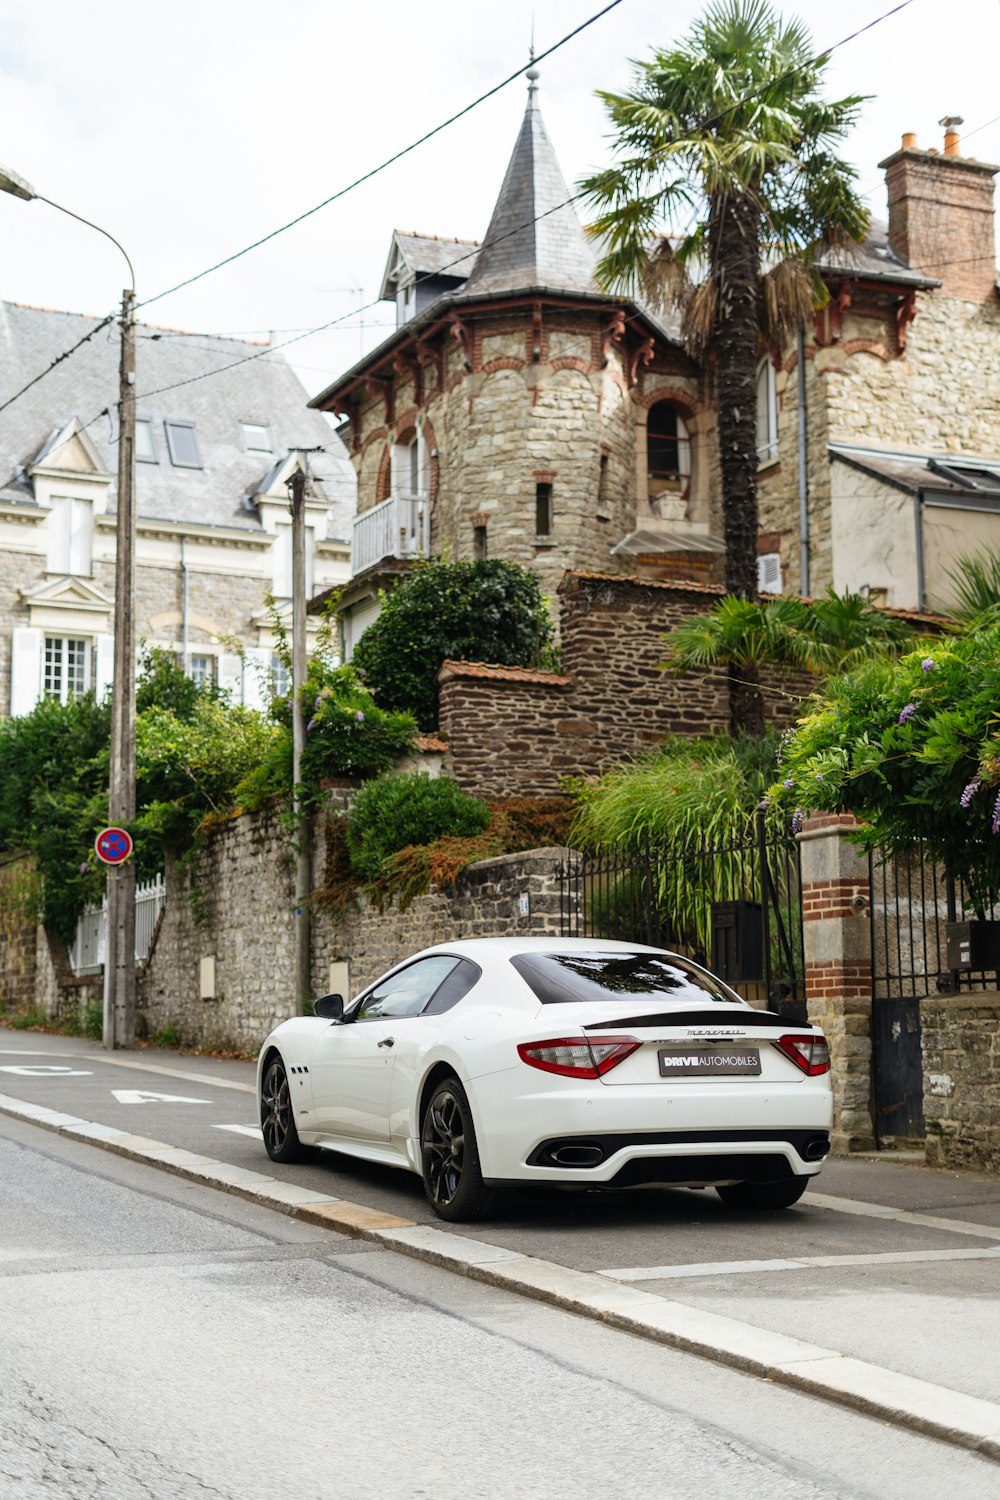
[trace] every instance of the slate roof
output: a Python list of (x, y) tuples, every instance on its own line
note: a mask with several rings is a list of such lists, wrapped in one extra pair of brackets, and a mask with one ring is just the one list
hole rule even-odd
[(939, 494), (953, 494), (971, 500), (977, 495), (992, 500), (1000, 499), (1000, 455), (991, 457), (872, 449), (853, 445), (833, 443), (829, 448), (831, 460), (839, 460), (907, 492), (931, 490)]
[(865, 238), (859, 245), (843, 250), (821, 252), (816, 259), (817, 268), (824, 274), (870, 280), (876, 280), (921, 289), (931, 289), (941, 286), (941, 281), (912, 269), (889, 247), (887, 223), (877, 220), (872, 220)]
[[(443, 274), (461, 280), (468, 277), (474, 265), (480, 242), (422, 234), (395, 229), (393, 239), (381, 285), (380, 298), (384, 300), (395, 296), (395, 289), (390, 282), (398, 254), (408, 272), (415, 276), (429, 277)], [(461, 256), (464, 249), (470, 252), (466, 257)], [(399, 279), (398, 274), (392, 277), (393, 281)]]
[(529, 71), (529, 97), (526, 111), (484, 241), (460, 296), (542, 287), (595, 294), (599, 290), (593, 278), (594, 255), (577, 217), (537, 103), (536, 71)]
[[(328, 537), (347, 538), (355, 508), (355, 478), (345, 448), (323, 415), (307, 408), (307, 393), (281, 353), (270, 353), (217, 376), (154, 395), (143, 395), (261, 353), (261, 347), (236, 339), (177, 332), (142, 324), (137, 325), (137, 417), (151, 419), (159, 463), (136, 463), (138, 514), (146, 518), (260, 530), (260, 519), (242, 498), (261, 490), (266, 475), (289, 448), (324, 447), (326, 451), (309, 458), (317, 492), (329, 499)], [(117, 403), (119, 346), (118, 322), (112, 322), (0, 415), (0, 501), (32, 503), (31, 483), (25, 472), (56, 433), (76, 416), (84, 425)], [(67, 350), (101, 320), (85, 316), (0, 301), (0, 403)], [(165, 419), (194, 422), (203, 469), (178, 468), (171, 464), (163, 424)], [(105, 469), (116, 476), (117, 454), (111, 419), (103, 415), (86, 429)], [(275, 457), (245, 452), (240, 422), (267, 425)]]

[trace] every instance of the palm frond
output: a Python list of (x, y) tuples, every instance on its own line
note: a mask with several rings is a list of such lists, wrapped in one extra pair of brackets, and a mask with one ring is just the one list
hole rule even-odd
[(971, 621), (988, 612), (995, 612), (1000, 606), (1000, 550), (986, 548), (980, 553), (961, 555), (947, 572), (955, 602), (952, 607), (963, 620)]

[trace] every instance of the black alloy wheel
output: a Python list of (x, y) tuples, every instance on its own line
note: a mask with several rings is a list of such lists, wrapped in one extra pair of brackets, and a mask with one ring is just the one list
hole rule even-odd
[(267, 1066), (262, 1083), (260, 1116), (265, 1149), (271, 1160), (282, 1162), (302, 1160), (305, 1154), (298, 1137), (293, 1115), (287, 1076), (282, 1060), (276, 1056)]
[(485, 1185), (481, 1172), (477, 1142), (468, 1099), (458, 1079), (448, 1078), (438, 1085), (425, 1109), (421, 1129), (421, 1155), (425, 1192), (434, 1211), (442, 1219), (457, 1222), (477, 1220), (487, 1215), (497, 1202), (497, 1195)]
[(717, 1194), (726, 1206), (746, 1211), (777, 1211), (794, 1205), (802, 1196), (811, 1180), (808, 1175), (779, 1181), (758, 1183), (745, 1181), (716, 1187)]

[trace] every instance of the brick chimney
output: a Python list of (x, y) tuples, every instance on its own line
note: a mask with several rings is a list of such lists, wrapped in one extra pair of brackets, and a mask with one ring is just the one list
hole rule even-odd
[(885, 171), (888, 193), (890, 246), (911, 268), (941, 280), (943, 295), (978, 302), (988, 301), (996, 295), (997, 276), (994, 232), (993, 177), (1000, 168), (959, 155), (961, 117), (945, 117), (940, 123), (945, 129), (943, 153), (934, 149), (920, 150), (914, 133), (903, 134), (901, 147), (878, 165)]

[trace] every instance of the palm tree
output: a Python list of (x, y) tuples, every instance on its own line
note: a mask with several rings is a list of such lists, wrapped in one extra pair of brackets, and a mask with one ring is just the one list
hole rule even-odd
[(851, 670), (875, 656), (893, 657), (915, 649), (919, 637), (912, 623), (872, 606), (862, 596), (846, 592), (840, 595), (831, 589), (820, 600), (808, 601), (788, 596), (765, 601), (727, 595), (707, 614), (684, 622), (666, 635), (667, 657), (663, 666), (677, 673), (727, 665), (733, 674), (756, 677), (760, 669), (767, 667), (819, 676)]
[[(827, 59), (815, 56), (810, 37), (800, 22), (785, 22), (765, 0), (715, 0), (682, 43), (639, 63), (630, 94), (601, 93), (615, 129), (615, 165), (585, 180), (580, 187), (598, 215), (588, 230), (605, 243), (597, 278), (610, 290), (681, 307), (687, 345), (697, 357), (712, 355), (716, 375), (727, 591), (749, 599), (757, 595), (756, 376), (761, 337), (778, 347), (827, 295), (812, 265), (816, 245), (841, 248), (864, 237), (868, 216), (855, 190), (855, 173), (833, 150), (857, 116), (861, 95), (825, 103), (817, 94)], [(745, 672), (729, 679), (731, 727), (760, 733), (763, 709), (759, 690)], [(668, 235), (667, 225), (688, 219), (688, 226), (680, 235)]]

